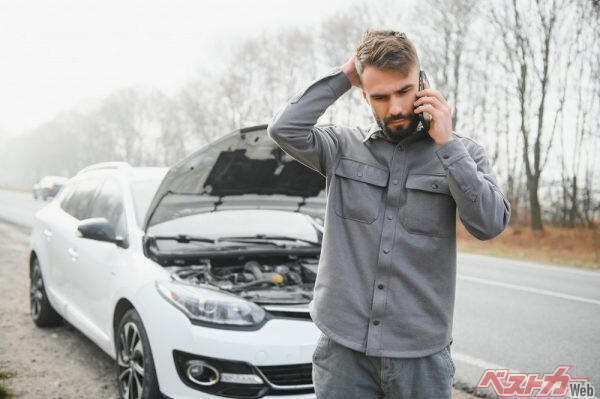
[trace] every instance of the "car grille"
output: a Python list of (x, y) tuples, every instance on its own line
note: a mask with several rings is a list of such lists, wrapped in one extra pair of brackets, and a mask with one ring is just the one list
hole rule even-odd
[(290, 318), (304, 320), (312, 320), (310, 314), (307, 312), (290, 311), (280, 310), (269, 310), (269, 311), (273, 316), (277, 317)]
[(269, 312), (271, 316), (279, 318), (288, 318), (304, 320), (312, 320), (307, 307), (286, 306), (267, 305), (262, 307)]
[(308, 385), (312, 385), (312, 363), (307, 363), (305, 364), (296, 364), (280, 366), (258, 366), (258, 368), (271, 385), (284, 387), (289, 386)]

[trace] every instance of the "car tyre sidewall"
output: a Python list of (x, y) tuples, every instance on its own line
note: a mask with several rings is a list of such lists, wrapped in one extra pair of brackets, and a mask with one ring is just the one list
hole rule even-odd
[(118, 360), (120, 348), (120, 334), (126, 323), (133, 322), (137, 328), (142, 342), (144, 357), (144, 375), (142, 399), (162, 399), (163, 397), (159, 389), (152, 353), (148, 338), (141, 318), (135, 309), (131, 309), (124, 314), (119, 323), (115, 337), (116, 347), (115, 367), (117, 379), (117, 386), (119, 394), (119, 398), (124, 398), (118, 378), (119, 372)]
[(62, 318), (54, 309), (49, 301), (46, 291), (45, 284), (39, 262), (37, 258), (33, 258), (30, 270), (30, 291), (33, 286), (36, 272), (39, 272), (39, 279), (41, 279), (41, 287), (38, 287), (39, 292), (41, 293), (39, 314), (36, 317), (33, 313), (31, 304), (32, 300), (30, 294), (30, 310), (33, 322), (39, 327), (41, 328), (58, 326), (62, 322)]

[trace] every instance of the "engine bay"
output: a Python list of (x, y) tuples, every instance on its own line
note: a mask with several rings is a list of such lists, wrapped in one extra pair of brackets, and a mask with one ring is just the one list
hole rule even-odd
[(171, 275), (174, 280), (188, 284), (202, 286), (208, 286), (232, 293), (260, 305), (293, 305), (309, 303), (312, 299), (318, 264), (318, 259), (313, 257), (293, 259), (282, 257), (276, 257), (269, 259), (259, 257), (251, 259), (244, 258), (240, 259), (204, 259), (197, 264), (183, 267), (174, 267)]

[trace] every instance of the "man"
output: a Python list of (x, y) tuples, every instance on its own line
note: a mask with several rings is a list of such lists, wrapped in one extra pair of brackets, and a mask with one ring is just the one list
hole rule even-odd
[[(455, 217), (457, 208), (463, 224), (470, 233), (482, 240), (491, 239), (505, 229), (510, 216), (510, 206), (500, 190), (483, 148), (473, 140), (452, 132), (451, 110), (443, 95), (427, 86), (418, 92), (420, 63), (414, 46), (403, 33), (387, 30), (366, 31), (349, 61), (295, 96), (273, 120), (268, 129), (269, 135), (281, 148), (300, 162), (325, 176), (327, 199), (322, 249), (314, 296), (309, 309), (313, 320), (322, 332), (313, 356), (313, 377), (317, 397), (322, 399), (417, 398), (451, 398), (454, 364), (450, 355), (456, 276), (456, 258)], [(367, 129), (337, 126), (315, 127), (317, 120), (351, 86), (359, 87), (377, 122)], [(428, 132), (418, 123), (417, 115), (423, 112), (432, 115)]]

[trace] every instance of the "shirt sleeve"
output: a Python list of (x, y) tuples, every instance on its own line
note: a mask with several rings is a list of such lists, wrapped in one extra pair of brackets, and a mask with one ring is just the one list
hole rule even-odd
[(340, 144), (334, 126), (324, 127), (315, 127), (316, 123), (327, 109), (331, 105), (342, 95), (351, 88), (351, 83), (339, 66), (327, 75), (317, 80), (293, 97), (275, 116), (268, 127), (268, 134), (284, 151), (301, 163), (315, 170), (325, 176), (331, 168), (337, 155)]
[(441, 146), (436, 152), (438, 157), (447, 173), (450, 191), (456, 203), (461, 221), (467, 230), (475, 237), (481, 240), (492, 239), (503, 231), (509, 222), (512, 207), (499, 188), (495, 174), (489, 163), (483, 147), (475, 143), (469, 152), (460, 138), (456, 138)]

